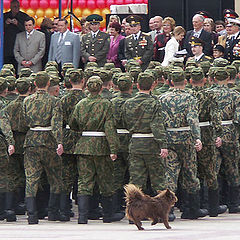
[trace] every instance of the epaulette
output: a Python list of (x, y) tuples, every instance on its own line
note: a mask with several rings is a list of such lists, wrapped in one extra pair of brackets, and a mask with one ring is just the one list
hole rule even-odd
[(130, 35), (126, 37), (126, 39), (132, 37), (132, 35)]
[(213, 58), (209, 56), (206, 56), (204, 57), (211, 60)]
[(150, 34), (148, 33), (142, 32), (143, 35), (150, 36)]

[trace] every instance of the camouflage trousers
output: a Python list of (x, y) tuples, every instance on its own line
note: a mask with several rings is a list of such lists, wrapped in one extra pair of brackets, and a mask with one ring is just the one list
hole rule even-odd
[(76, 155), (72, 154), (63, 154), (62, 157), (62, 179), (64, 184), (63, 185), (63, 192), (67, 194), (71, 192), (77, 175), (77, 160)]
[(196, 151), (193, 145), (173, 144), (169, 146), (169, 154), (167, 158), (166, 159), (166, 171), (167, 187), (171, 190), (175, 192), (176, 192), (177, 188), (178, 180), (180, 174), (181, 176), (181, 184), (182, 188), (186, 190), (188, 193), (193, 194), (200, 190), (200, 185), (199, 180), (197, 177), (197, 158)]
[(229, 185), (232, 186), (238, 186), (240, 185), (239, 170), (238, 166), (239, 164), (239, 144), (237, 143), (225, 143), (224, 141), (222, 145), (219, 149), (218, 147), (221, 158), (219, 156), (219, 162), (221, 159), (222, 163), (218, 165), (222, 165), (223, 171), (224, 169), (224, 174)]
[(216, 167), (217, 161), (217, 150), (215, 146), (213, 145), (203, 145), (203, 147), (201, 151), (199, 152), (197, 152), (198, 174), (199, 178), (205, 180), (208, 187), (214, 190), (218, 189), (218, 183)]
[(60, 193), (62, 188), (62, 161), (60, 157), (56, 154), (55, 149), (51, 149), (44, 146), (38, 146), (36, 147), (29, 147), (25, 148), (24, 160), (24, 164), (26, 179), (26, 197), (35, 197), (38, 189), (38, 187), (43, 170), (45, 170), (50, 186), (50, 193)]
[(8, 165), (9, 159), (8, 155), (6, 151), (6, 149), (0, 149), (0, 167), (1, 171), (0, 176), (0, 192), (6, 192), (8, 187)]
[(77, 155), (77, 165), (79, 177), (78, 180), (78, 194), (81, 195), (93, 195), (93, 190), (96, 183), (98, 184), (100, 192), (104, 197), (112, 196), (114, 192), (114, 188), (113, 183), (114, 185), (113, 172), (113, 163), (109, 156), (103, 156), (81, 155)]
[(134, 184), (145, 190), (147, 189), (147, 181), (148, 177), (149, 177), (152, 189), (155, 191), (160, 190), (162, 190), (166, 188), (166, 184), (165, 171), (166, 170), (165, 161), (157, 154), (129, 154), (129, 165), (130, 183)]
[(120, 152), (122, 153), (119, 153), (117, 159), (113, 162), (114, 170), (113, 174), (114, 176), (114, 188), (115, 190), (119, 190), (123, 188), (123, 186), (125, 183), (125, 176), (127, 172), (129, 166), (128, 161), (128, 153), (124, 152)]
[(8, 183), (8, 189), (10, 192), (14, 192), (19, 188), (23, 188), (25, 185), (25, 181), (24, 162), (24, 155), (22, 154), (14, 154), (10, 156), (9, 156), (8, 175), (9, 180)]

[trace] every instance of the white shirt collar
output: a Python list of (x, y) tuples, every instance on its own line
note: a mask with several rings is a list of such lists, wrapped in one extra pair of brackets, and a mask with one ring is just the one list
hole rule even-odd
[(132, 34), (132, 35), (135, 40), (135, 36), (137, 36), (137, 39), (139, 39), (141, 32), (140, 30), (137, 34)]
[(199, 56), (195, 56), (194, 59), (195, 57), (195, 61), (199, 61), (200, 58), (201, 60), (201, 57), (205, 54), (203, 53)]
[(198, 31), (195, 31), (195, 29), (194, 29), (194, 33), (198, 35), (198, 37), (199, 37), (203, 29), (203, 28)]
[(230, 37), (234, 37), (235, 40), (238, 36), (239, 32), (236, 33)]
[(67, 29), (64, 33), (60, 33), (59, 31), (59, 35), (58, 44), (60, 42), (61, 38), (62, 35), (62, 40), (64, 40), (69, 30)]
[(35, 30), (34, 28), (31, 32), (27, 32), (26, 30), (26, 35), (28, 39), (31, 35), (32, 35)]
[(99, 30), (95, 32), (91, 31), (92, 36), (93, 38), (95, 34), (96, 37), (97, 35), (99, 31)]

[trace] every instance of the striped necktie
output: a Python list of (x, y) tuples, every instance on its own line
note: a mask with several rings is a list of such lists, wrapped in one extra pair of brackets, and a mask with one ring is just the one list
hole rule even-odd
[(63, 34), (61, 33), (59, 38), (61, 39), (58, 41), (56, 56), (56, 60), (58, 64), (59, 63), (61, 62), (62, 54), (61, 47), (62, 49), (63, 39)]

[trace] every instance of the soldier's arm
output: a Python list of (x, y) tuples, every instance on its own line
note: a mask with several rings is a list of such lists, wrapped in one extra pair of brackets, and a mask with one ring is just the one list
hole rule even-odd
[(101, 50), (96, 53), (95, 54), (94, 56), (97, 60), (98, 61), (104, 58), (106, 58), (108, 52), (110, 47), (110, 37), (108, 36), (106, 36), (104, 40), (104, 44)]
[(79, 109), (78, 104), (76, 105), (71, 117), (70, 116), (69, 125), (71, 129), (71, 130), (78, 131), (82, 132), (80, 131), (82, 131), (81, 125), (80, 127), (78, 116), (79, 116)]
[(87, 52), (86, 43), (86, 36), (83, 36), (81, 44), (82, 55), (85, 60), (88, 61), (88, 60), (90, 56), (91, 55)]
[(145, 39), (147, 39), (147, 43), (146, 52), (145, 50), (143, 57), (142, 55), (141, 60), (144, 64), (145, 63), (151, 60), (153, 56), (154, 51), (153, 50), (153, 43), (150, 36), (149, 36)]
[(104, 126), (104, 128), (106, 136), (110, 149), (111, 154), (117, 154), (118, 149), (120, 144), (116, 129), (114, 123), (113, 113), (112, 110), (112, 106), (109, 106), (107, 110), (106, 118)]
[(125, 41), (125, 45), (124, 48), (125, 46), (124, 51), (126, 59), (132, 59), (132, 56), (130, 48), (129, 50), (128, 41), (126, 37)]

